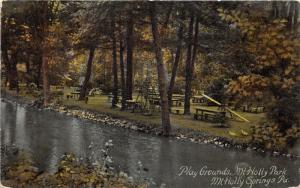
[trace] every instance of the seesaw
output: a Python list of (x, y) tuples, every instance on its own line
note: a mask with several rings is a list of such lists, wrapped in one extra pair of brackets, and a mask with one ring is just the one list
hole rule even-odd
[[(241, 119), (246, 122), (251, 122), (245, 118), (232, 110), (230, 108), (226, 107), (224, 108), (229, 111), (231, 113), (235, 115)], [(203, 93), (201, 95), (211, 101), (220, 106), (223, 105), (221, 103), (212, 98), (208, 96)]]

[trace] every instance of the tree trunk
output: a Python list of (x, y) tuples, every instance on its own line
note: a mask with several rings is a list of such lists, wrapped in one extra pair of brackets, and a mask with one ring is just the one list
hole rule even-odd
[(293, 3), (295, 2), (290, 2), (289, 5), (289, 11), (288, 16), (287, 18), (288, 22), (287, 26), (288, 24), (288, 29), (291, 30), (294, 28), (295, 21), (294, 23), (295, 8), (296, 4)]
[(117, 104), (118, 100), (118, 77), (117, 60), (116, 38), (115, 33), (115, 20), (113, 15), (112, 18), (111, 24), (112, 30), (112, 44), (113, 50), (112, 48), (113, 64), (112, 68), (113, 76), (113, 93), (112, 91), (113, 96), (112, 103), (112, 107), (115, 108)]
[(294, 6), (295, 11), (294, 16), (294, 26), (293, 27), (294, 31), (297, 31), (298, 24), (299, 12), (299, 2), (293, 2), (295, 7)]
[(170, 119), (169, 110), (168, 99), (167, 88), (168, 90), (167, 81), (167, 73), (165, 65), (163, 62), (163, 54), (161, 48), (160, 40), (158, 31), (156, 9), (156, 3), (152, 1), (150, 10), (151, 16), (151, 21), (153, 38), (153, 42), (155, 53), (157, 63), (158, 81), (159, 89), (161, 104), (161, 114), (163, 130), (163, 135), (168, 136), (170, 132), (171, 128), (170, 123)]
[(197, 17), (194, 30), (195, 35), (194, 36), (193, 50), (192, 57), (191, 72), (192, 77), (194, 72), (194, 67), (195, 61), (197, 57), (198, 42), (198, 38), (199, 24), (199, 18)]
[(9, 82), (10, 70), (10, 64), (8, 54), (7, 49), (4, 49), (3, 47), (2, 51), (1, 55), (2, 53), (3, 62), (5, 66), (5, 87), (8, 86)]
[(278, 18), (279, 14), (278, 6), (276, 1), (273, 1), (272, 4), (272, 8), (271, 17), (274, 19)]
[(127, 29), (127, 34), (126, 38), (127, 48), (127, 63), (126, 82), (126, 91), (127, 99), (132, 99), (133, 81), (133, 43), (133, 26), (134, 28), (133, 20), (133, 16), (131, 12), (128, 14)]
[(192, 61), (192, 43), (193, 33), (194, 17), (195, 16), (191, 15), (190, 19), (188, 37), (188, 44), (186, 64), (185, 79), (186, 77), (185, 92), (184, 110), (184, 114), (190, 114), (190, 107), (191, 83), (192, 73), (191, 75)]
[(123, 56), (124, 48), (123, 44), (122, 37), (120, 37), (120, 47), (119, 47), (120, 60), (121, 82), (122, 97), (121, 104), (121, 110), (124, 110), (125, 109), (126, 95), (126, 91), (125, 78), (124, 61)]
[(43, 58), (42, 63), (42, 67), (43, 83), (43, 91), (44, 101), (43, 105), (46, 106), (48, 106), (50, 99), (50, 88), (48, 72), (48, 57), (44, 54), (42, 58)]
[(168, 95), (169, 109), (171, 109), (172, 98), (173, 90), (175, 82), (178, 66), (180, 60), (182, 45), (183, 36), (184, 18), (184, 12), (182, 12), (182, 15), (180, 25), (178, 31), (178, 35), (177, 33), (178, 38), (175, 57), (174, 63), (172, 69), (171, 77), (168, 91)]
[(43, 53), (41, 50), (39, 54), (38, 53), (38, 58), (37, 63), (38, 61), (37, 65), (35, 79), (35, 83), (38, 89), (39, 87), (40, 89), (40, 82), (42, 66), (43, 62), (42, 64), (43, 60)]
[(82, 86), (80, 93), (79, 101), (80, 100), (84, 100), (86, 95), (87, 89), (88, 84), (90, 79), (92, 66), (92, 63), (94, 55), (95, 47), (91, 47), (90, 49), (89, 56), (87, 63), (85, 79)]
[(27, 58), (25, 63), (26, 67), (26, 73), (25, 77), (26, 81), (26, 86), (29, 86), (30, 82), (30, 76), (31, 72), (30, 67), (30, 56), (28, 53), (27, 56), (29, 58)]
[(18, 53), (17, 51), (12, 54), (11, 59), (9, 62), (9, 67), (8, 65), (9, 70), (8, 73), (9, 73), (8, 77), (9, 87), (10, 90), (16, 89), (18, 93), (19, 90), (18, 85), (18, 80), (17, 63), (17, 59)]

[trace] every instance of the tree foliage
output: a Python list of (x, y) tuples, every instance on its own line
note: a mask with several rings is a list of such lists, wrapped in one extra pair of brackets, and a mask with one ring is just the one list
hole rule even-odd
[(219, 9), (221, 19), (234, 25), (243, 34), (243, 42), (239, 47), (244, 49), (253, 57), (254, 63), (250, 65), (251, 73), (239, 76), (237, 80), (233, 80), (228, 87), (228, 93), (239, 96), (243, 99), (255, 98), (258, 99), (264, 99), (269, 105), (269, 118), (274, 122), (269, 124), (276, 135), (280, 135), (280, 139), (285, 139), (285, 142), (281, 141), (279, 145), (277, 141), (271, 142), (271, 140), (276, 140), (276, 136), (267, 131), (268, 135), (261, 133), (256, 140), (261, 143), (265, 143), (269, 147), (283, 148), (287, 143), (291, 143), (297, 138), (297, 134), (289, 134), (295, 130), (299, 131), (299, 113), (297, 109), (299, 109), (299, 94), (300, 68), (299, 48), (300, 41), (298, 36), (287, 29), (287, 20), (281, 19), (269, 20), (259, 16), (243, 13), (237, 10), (228, 11), (228, 10)]

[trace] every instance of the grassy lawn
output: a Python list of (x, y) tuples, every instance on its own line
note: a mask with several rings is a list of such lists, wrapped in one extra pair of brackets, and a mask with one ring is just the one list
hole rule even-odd
[[(250, 134), (250, 126), (259, 122), (264, 116), (263, 112), (257, 114), (253, 113), (237, 112), (241, 115), (251, 121), (247, 123), (237, 119), (230, 119), (229, 122), (230, 126), (225, 128), (218, 127), (214, 124), (206, 121), (194, 120), (193, 115), (183, 115), (171, 114), (171, 123), (173, 127), (180, 128), (189, 128), (198, 131), (202, 131), (208, 133), (212, 135), (230, 138), (234, 139), (238, 142), (248, 142), (251, 136), (245, 136), (241, 134), (242, 130)], [(146, 124), (148, 123), (155, 124), (159, 126), (161, 122), (159, 111), (150, 116), (143, 115), (142, 113), (132, 113), (130, 110), (126, 111), (120, 111), (120, 109), (112, 109), (111, 104), (108, 100), (108, 96), (102, 95), (101, 96), (89, 97), (89, 101), (87, 104), (83, 101), (79, 101), (74, 99), (64, 99), (63, 104), (70, 106), (76, 106), (82, 108), (99, 111), (100, 112), (107, 113), (114, 117), (118, 117), (125, 118), (129, 120), (135, 120), (140, 121)], [(195, 112), (195, 108), (198, 104), (192, 104), (191, 109), (192, 114), (196, 113)], [(204, 108), (213, 109), (217, 109), (217, 107), (213, 107), (201, 106)], [(183, 112), (183, 106), (179, 107), (175, 107), (172, 111), (175, 109), (181, 109)], [(228, 132), (234, 132), (237, 135), (233, 135)]]
[[(240, 120), (236, 119), (230, 119), (229, 121), (230, 127), (217, 127), (214, 123), (203, 121), (198, 120), (194, 120), (193, 115), (195, 112), (195, 107), (199, 106), (199, 104), (191, 104), (191, 115), (171, 114), (171, 123), (173, 127), (180, 128), (187, 128), (208, 133), (208, 134), (216, 136), (231, 138), (235, 140), (240, 143), (249, 141), (250, 137), (250, 126), (258, 123), (265, 117), (265, 113), (261, 113), (255, 114), (256, 113), (237, 112), (241, 115), (249, 120), (251, 122), (244, 122)], [(126, 111), (122, 111), (118, 108), (114, 109), (111, 108), (111, 104), (108, 100), (108, 96), (104, 95), (92, 97), (89, 97), (89, 100), (87, 104), (83, 101), (79, 101), (75, 99), (67, 99), (66, 95), (72, 91), (68, 88), (65, 88), (64, 91), (63, 104), (69, 106), (74, 106), (79, 107), (85, 109), (93, 110), (108, 114), (113, 117), (126, 118), (124, 119), (139, 121), (146, 124), (154, 124), (158, 126), (160, 125), (161, 121), (159, 112), (156, 112), (149, 116), (145, 115), (141, 113), (132, 113), (130, 110)], [(19, 92), (19, 96), (24, 97), (30, 100), (35, 98), (33, 95), (27, 94), (23, 91)], [(181, 106), (172, 108), (173, 113), (177, 109), (181, 109), (181, 112), (183, 112), (183, 105)], [(217, 109), (217, 107), (200, 106), (203, 108), (212, 109)], [(249, 133), (249, 136), (245, 136), (241, 134), (242, 130)], [(11, 91), (7, 93), (13, 94), (16, 91)], [(231, 132), (235, 133), (235, 135), (229, 133)], [(50, 90), (55, 91), (55, 88)]]

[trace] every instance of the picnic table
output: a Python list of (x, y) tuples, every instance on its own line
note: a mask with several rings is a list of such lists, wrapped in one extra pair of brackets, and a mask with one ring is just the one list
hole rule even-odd
[(64, 86), (55, 86), (55, 89), (60, 90), (64, 90)]
[(135, 100), (127, 100), (125, 101), (126, 105), (126, 109), (131, 109), (131, 112), (135, 112), (135, 110), (139, 108), (141, 106), (140, 103)]
[(172, 97), (178, 99), (183, 99), (184, 97), (184, 95), (180, 94), (172, 94)]
[(200, 120), (206, 120), (217, 121), (219, 117), (220, 118), (224, 118), (226, 117), (226, 113), (225, 111), (221, 111), (209, 109), (201, 108), (202, 107), (197, 107), (196, 109), (195, 107), (196, 113), (194, 115), (194, 119), (198, 120), (199, 116), (200, 118)]
[(155, 105), (160, 105), (160, 97), (153, 97), (149, 99), (149, 103)]
[(80, 94), (80, 91), (75, 91), (71, 92), (72, 99), (73, 98), (77, 98), (75, 99), (79, 98)]
[(206, 99), (205, 98), (204, 96), (198, 95), (194, 95), (196, 96), (192, 96), (192, 102), (195, 103), (204, 103)]
[(100, 95), (102, 94), (102, 90), (99, 88), (92, 88), (89, 92), (88, 96), (89, 94), (89, 96)]
[(69, 88), (73, 91), (79, 92), (78, 91), (80, 92), (81, 88), (82, 87), (72, 86)]
[(183, 103), (184, 95), (178, 94), (173, 94), (172, 97), (171, 102), (171, 106), (181, 106), (182, 101)]
[(265, 108), (266, 107), (260, 106), (256, 106), (246, 105), (242, 105), (241, 107), (243, 112), (257, 113), (261, 113), (264, 112)]
[(181, 106), (181, 101), (182, 100), (178, 99), (174, 98), (176, 99), (172, 98), (171, 101), (171, 106)]

